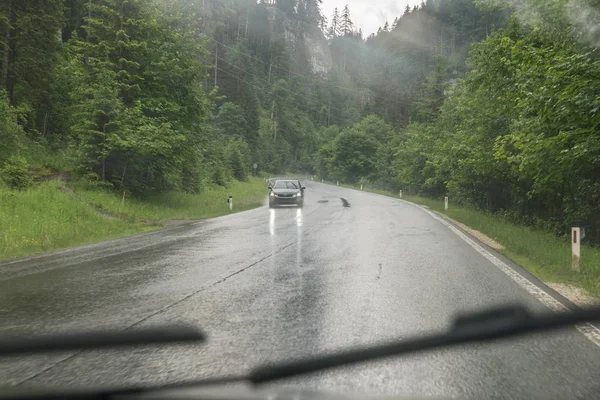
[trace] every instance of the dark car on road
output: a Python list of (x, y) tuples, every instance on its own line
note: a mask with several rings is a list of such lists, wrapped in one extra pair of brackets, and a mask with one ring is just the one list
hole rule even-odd
[(269, 207), (273, 208), (279, 205), (295, 205), (302, 209), (304, 202), (304, 188), (299, 180), (278, 180), (276, 181), (269, 181)]

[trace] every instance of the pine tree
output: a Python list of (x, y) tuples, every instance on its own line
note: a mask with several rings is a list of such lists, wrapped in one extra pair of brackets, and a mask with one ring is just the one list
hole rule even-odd
[(448, 75), (447, 70), (448, 66), (448, 62), (446, 58), (442, 56), (435, 56), (433, 59), (434, 65), (433, 70), (422, 84), (422, 96), (416, 103), (417, 118), (421, 122), (429, 122), (435, 120), (444, 101)]
[(296, 0), (276, 0), (276, 4), (279, 9), (284, 12), (290, 15), (294, 14), (294, 10), (296, 5)]
[(389, 32), (389, 25), (388, 21), (386, 21), (382, 29), (382, 31), (387, 32)]
[(257, 143), (259, 124), (259, 103), (256, 91), (256, 78), (257, 73), (255, 65), (250, 57), (244, 56), (252, 53), (246, 41), (240, 41), (223, 59), (223, 68), (227, 75), (221, 86), (221, 93), (226, 96), (228, 100), (233, 102), (240, 107), (244, 112), (244, 117), (247, 123), (245, 138), (248, 143), (253, 149)]
[(331, 23), (328, 32), (328, 36), (331, 40), (332, 39), (340, 35), (340, 18), (338, 9), (336, 7), (332, 16)]
[(72, 128), (81, 153), (82, 166), (98, 174), (102, 180), (111, 180), (119, 174), (114, 167), (121, 162), (114, 155), (130, 146), (127, 137), (141, 117), (138, 112), (128, 112), (127, 106), (133, 106), (141, 78), (138, 73), (141, 43), (130, 37), (142, 37), (139, 30), (142, 25), (141, 7), (139, 1), (128, 2), (128, 7), (124, 7), (125, 0), (102, 0), (89, 3), (89, 15), (84, 26), (85, 39), (76, 37), (71, 46), (73, 51), (82, 55), (84, 63), (78, 90), (72, 95), (75, 102), (73, 109), (74, 123)]
[[(199, 157), (199, 123), (207, 112), (207, 106), (198, 82), (206, 71), (197, 60), (203, 53), (193, 30), (186, 31), (187, 21), (177, 23), (183, 16), (169, 16), (153, 7), (149, 7), (144, 0), (94, 0), (84, 27), (86, 38), (73, 37), (67, 48), (73, 57), (67, 58), (64, 70), (70, 72), (71, 80), (76, 80), (76, 88), (71, 95), (72, 134), (79, 153), (81, 168), (95, 173), (102, 179), (118, 187), (126, 187), (138, 193), (173, 189), (179, 187), (183, 175), (196, 171)], [(187, 182), (199, 182), (195, 178), (187, 176)], [(58, 93), (65, 88), (57, 87)], [(195, 190), (188, 186), (186, 190)]]
[(14, 15), (12, 1), (8, 1), (0, 3), (0, 46), (2, 49), (2, 56), (0, 59), (0, 89), (8, 90), (9, 84), (9, 66), (11, 59), (11, 38), (12, 26), (11, 22), (14, 23)]
[(318, 25), (321, 31), (325, 34), (327, 34), (327, 26), (328, 20), (326, 16), (322, 15)]
[(392, 27), (392, 31), (395, 30), (398, 25), (399, 21), (399, 19), (400, 18), (396, 17), (393, 22)]
[(405, 8), (404, 14), (402, 15), (406, 15), (410, 14), (411, 10), (410, 6), (407, 4)]
[(354, 25), (350, 18), (350, 11), (347, 4), (346, 4), (343, 10), (341, 18), (341, 28), (340, 28), (342, 36), (348, 36), (353, 32), (354, 26)]
[(304, 3), (304, 7), (307, 18), (308, 23), (314, 25), (321, 25), (323, 22), (323, 17), (321, 11), (322, 0), (302, 0), (298, 4)]
[(59, 33), (64, 23), (64, 0), (50, 0), (38, 2), (18, 0), (5, 0), (0, 3), (0, 46), (2, 57), (0, 57), (0, 89), (6, 89), (11, 104), (28, 111), (26, 117), (22, 119), (27, 122), (24, 127), (28, 131), (37, 131), (45, 135), (48, 109), (48, 91), (52, 70), (58, 58), (60, 46), (60, 37)]
[(65, 14), (65, 24), (62, 31), (62, 38), (63, 42), (69, 41), (75, 33), (80, 36), (85, 35), (82, 27), (84, 23), (84, 19), (88, 16), (89, 1), (81, 0), (64, 0)]

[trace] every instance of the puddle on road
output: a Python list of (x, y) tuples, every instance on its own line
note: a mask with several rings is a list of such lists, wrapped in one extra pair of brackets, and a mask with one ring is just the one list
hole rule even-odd
[(327, 203), (330, 201), (328, 200), (320, 200), (316, 203)]
[(341, 198), (342, 203), (344, 207), (351, 207), (350, 203), (345, 199), (343, 198)]

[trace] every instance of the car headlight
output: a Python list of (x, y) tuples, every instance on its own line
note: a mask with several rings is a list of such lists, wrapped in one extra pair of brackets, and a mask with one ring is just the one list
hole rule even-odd
[(273, 197), (275, 196), (274, 192), (270, 192), (270, 196)]
[(296, 195), (296, 197), (301, 197), (302, 195), (302, 193), (301, 192), (297, 192)]

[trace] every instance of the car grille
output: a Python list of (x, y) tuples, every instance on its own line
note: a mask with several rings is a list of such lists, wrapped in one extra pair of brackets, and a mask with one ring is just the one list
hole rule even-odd
[(290, 198), (295, 196), (292, 194), (278, 194), (277, 197), (286, 198)]

